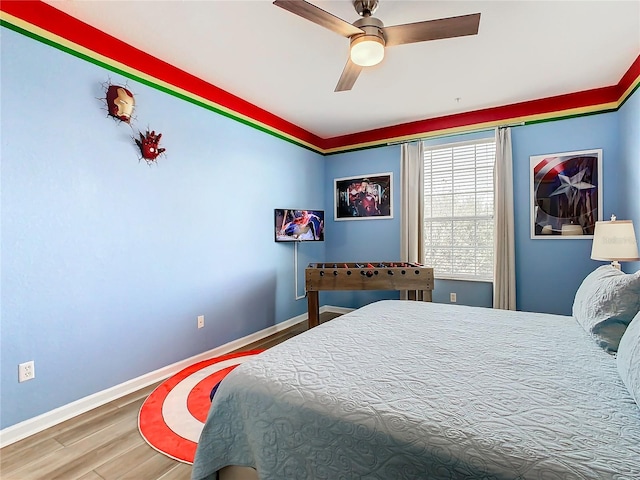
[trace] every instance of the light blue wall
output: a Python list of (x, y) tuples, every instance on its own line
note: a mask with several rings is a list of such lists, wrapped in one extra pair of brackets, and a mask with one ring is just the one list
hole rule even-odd
[[(393, 172), (393, 206), (394, 212), (393, 219), (386, 219), (335, 221), (333, 215), (327, 218), (327, 236), (326, 261), (334, 262), (400, 261), (400, 145), (369, 149), (326, 157), (325, 208), (328, 212), (334, 212), (334, 179), (355, 176), (361, 177), (379, 173)], [(449, 294), (455, 291), (459, 303), (478, 306), (492, 306), (492, 284), (484, 282), (464, 282), (449, 280), (437, 280), (433, 294), (433, 300), (442, 303), (449, 303)], [(347, 292), (320, 292), (320, 303), (356, 308), (376, 300), (391, 298), (399, 298), (399, 292), (383, 291), (349, 291)], [(455, 141), (464, 141), (493, 136), (491, 132), (456, 135), (445, 139), (434, 139), (426, 142), (433, 145)]]
[[(3, 428), (307, 312), (305, 300), (295, 301), (293, 245), (273, 242), (273, 208), (320, 208), (324, 207), (324, 157), (133, 81), (127, 82), (137, 99), (135, 128), (161, 131), (166, 154), (153, 166), (140, 161), (133, 139), (138, 131), (106, 115), (103, 82), (126, 82), (115, 74), (4, 28), (2, 32), (1, 141), (2, 288), (1, 293), (1, 424)], [(324, 243), (300, 245), (300, 265), (324, 259)], [(18, 384), (18, 363), (35, 360), (36, 379)], [(196, 316), (205, 314), (205, 328), (198, 330)], [(304, 293), (304, 268), (300, 269), (300, 287)]]
[(530, 156), (544, 154), (598, 148), (603, 150), (602, 180), (603, 198), (603, 218), (609, 218), (611, 213), (617, 212), (621, 202), (617, 185), (620, 178), (618, 172), (620, 153), (618, 137), (618, 113), (607, 113), (514, 128), (512, 132), (514, 187), (516, 269), (517, 308), (521, 310), (565, 314), (570, 314), (575, 293), (585, 276), (603, 263), (590, 260), (591, 239), (530, 239), (530, 179), (529, 174)]
[(464, 305), (486, 307), (492, 307), (493, 303), (493, 282), (465, 281), (442, 279), (436, 279), (432, 296), (434, 302), (439, 303), (450, 303), (450, 293), (456, 293), (456, 303)]
[[(624, 182), (620, 167), (626, 160), (628, 169), (638, 156), (638, 137), (632, 133), (625, 134), (628, 146), (624, 154), (620, 139), (621, 124), (635, 124), (628, 131), (637, 130), (637, 97), (625, 104), (624, 120), (618, 112), (594, 115), (512, 128), (514, 186), (517, 308), (521, 310), (566, 314), (570, 314), (574, 295), (584, 277), (602, 263), (590, 260), (591, 241), (587, 239), (577, 240), (530, 240), (529, 173), (530, 155), (596, 148), (603, 148), (603, 214), (606, 219), (612, 213), (622, 211), (634, 199), (633, 191), (638, 191), (637, 171), (626, 179), (628, 187), (621, 189), (620, 182)], [(342, 259), (394, 259), (399, 257), (399, 211), (395, 209), (396, 218), (387, 225), (382, 221), (328, 222), (327, 229), (336, 232), (327, 236), (327, 257)], [(332, 179), (341, 176), (357, 176), (375, 171), (393, 171), (399, 175), (400, 147), (393, 146), (332, 156), (327, 158), (326, 175), (327, 209), (332, 208)], [(456, 292), (460, 303), (469, 305), (492, 306), (492, 290), (490, 282), (461, 282), (438, 280), (434, 292), (434, 301), (449, 303), (449, 292)], [(332, 294), (327, 297), (330, 301), (343, 306), (358, 307), (362, 302), (381, 297), (379, 293)], [(431, 140), (432, 144), (461, 141), (484, 137), (486, 132)], [(395, 178), (396, 198), (399, 190), (399, 181)]]
[[(326, 225), (326, 262), (336, 262), (398, 261), (400, 257), (400, 213), (399, 209), (400, 195), (400, 145), (394, 145), (325, 157), (325, 208), (327, 212)], [(393, 176), (393, 195), (392, 199), (393, 219), (360, 220), (347, 220), (335, 221), (334, 179), (355, 176), (368, 176), (390, 172)], [(400, 298), (396, 292), (357, 291), (341, 292), (320, 292), (320, 303), (356, 308), (379, 299)]]
[[(620, 218), (633, 220), (637, 238), (640, 242), (640, 92), (638, 88), (619, 110), (620, 122), (620, 137), (621, 153), (620, 158), (621, 162), (620, 169), (620, 186), (621, 198), (627, 199), (620, 204)], [(622, 263), (622, 269), (627, 272), (633, 272), (640, 269), (640, 262)]]
[[(135, 82), (126, 82), (137, 98), (135, 128), (160, 131), (167, 156), (151, 167), (139, 161), (133, 138), (138, 131), (105, 115), (103, 82), (123, 83), (126, 79), (3, 28), (1, 50), (1, 311), (1, 429), (306, 312), (306, 300), (295, 300), (293, 245), (273, 243), (273, 208), (326, 208), (326, 243), (299, 245), (298, 291), (304, 292), (304, 266), (313, 261), (399, 260), (399, 145), (323, 157)], [(640, 225), (639, 131), (640, 97), (637, 91), (619, 112), (513, 128), (519, 309), (570, 313), (570, 302), (582, 278), (600, 263), (589, 260), (590, 241), (549, 241), (529, 240), (529, 155), (587, 148), (604, 148), (604, 215), (617, 211)], [(333, 178), (384, 172), (394, 173), (393, 220), (333, 221)], [(491, 283), (439, 281), (434, 292), (434, 301), (448, 302), (449, 292), (457, 292), (459, 304), (491, 305)], [(356, 307), (380, 298), (397, 298), (396, 292), (322, 292), (320, 303)], [(18, 384), (17, 364), (31, 360), (36, 361), (36, 379)], [(196, 316), (205, 314), (206, 328), (196, 329)]]

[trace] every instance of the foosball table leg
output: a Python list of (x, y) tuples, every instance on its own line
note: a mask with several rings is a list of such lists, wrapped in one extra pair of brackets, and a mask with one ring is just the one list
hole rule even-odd
[(319, 325), (319, 291), (307, 291), (308, 313), (308, 329), (312, 328)]

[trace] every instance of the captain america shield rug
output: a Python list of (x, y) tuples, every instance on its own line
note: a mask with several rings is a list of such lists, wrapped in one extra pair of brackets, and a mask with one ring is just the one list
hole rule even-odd
[(156, 450), (176, 460), (189, 464), (193, 463), (198, 440), (206, 420), (213, 393), (222, 379), (237, 366), (263, 352), (265, 350), (253, 350), (229, 354), (198, 362), (182, 370), (159, 385), (144, 402), (140, 410), (138, 418), (139, 431), (146, 442)]

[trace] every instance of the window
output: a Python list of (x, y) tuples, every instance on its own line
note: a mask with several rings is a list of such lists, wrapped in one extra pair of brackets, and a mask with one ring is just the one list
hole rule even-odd
[(493, 229), (494, 223), (493, 172), (495, 160), (495, 139), (488, 139), (429, 147), (424, 146), (424, 238), (425, 264), (433, 266), (436, 277), (442, 278), (491, 281), (493, 277)]

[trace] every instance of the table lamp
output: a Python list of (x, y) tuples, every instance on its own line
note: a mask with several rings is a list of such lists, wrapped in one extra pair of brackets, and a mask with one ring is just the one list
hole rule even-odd
[(617, 220), (613, 214), (610, 221), (596, 221), (591, 254), (591, 259), (610, 261), (612, 266), (620, 270), (620, 265), (619, 261), (640, 261), (637, 243), (632, 221), (630, 220)]

